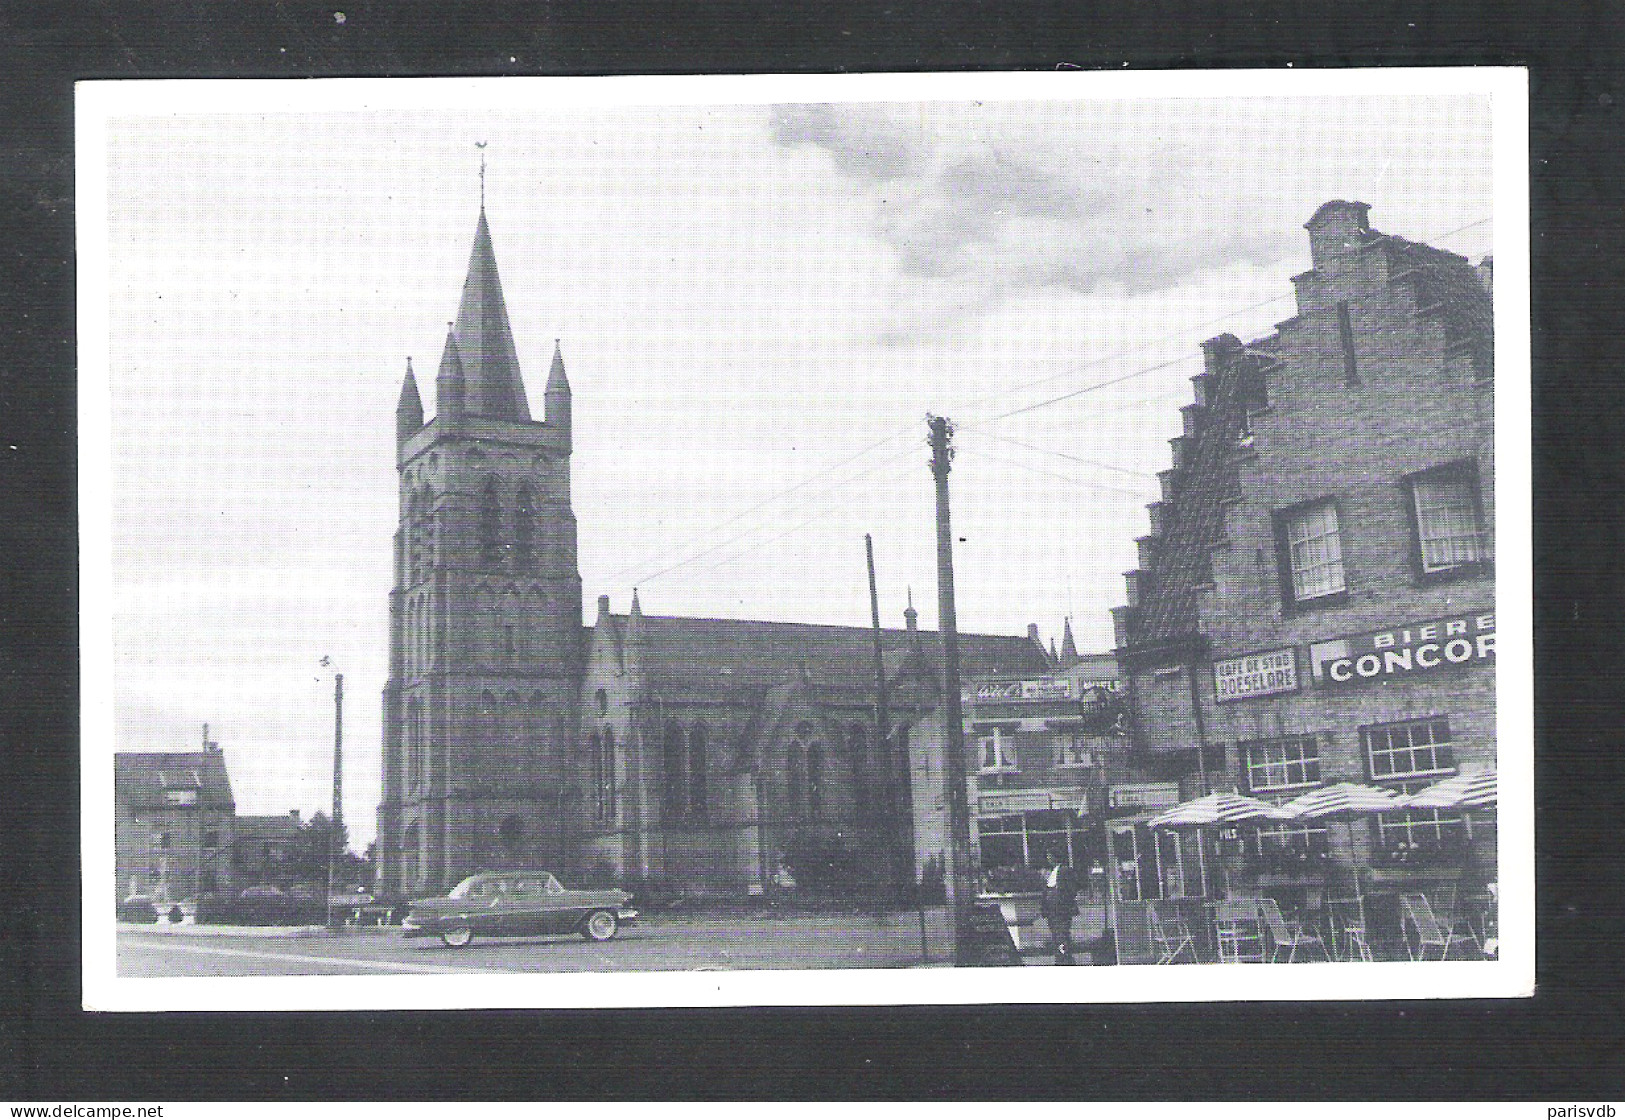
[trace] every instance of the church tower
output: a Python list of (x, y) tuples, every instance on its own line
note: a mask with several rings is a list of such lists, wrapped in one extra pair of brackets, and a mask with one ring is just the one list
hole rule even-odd
[(545, 419), (531, 418), (482, 201), (457, 319), (450, 324), (435, 383), (435, 416), (427, 421), (410, 359), (395, 414), (400, 521), (394, 540), (394, 585), (390, 596), (389, 679), (383, 695), (383, 773), (377, 849), (381, 887), (407, 895), (439, 891), (476, 870), (504, 866), (550, 866), (565, 855), (564, 761), (577, 725), (583, 635), (575, 521), (571, 505), (571, 392), (556, 344), (544, 394)]

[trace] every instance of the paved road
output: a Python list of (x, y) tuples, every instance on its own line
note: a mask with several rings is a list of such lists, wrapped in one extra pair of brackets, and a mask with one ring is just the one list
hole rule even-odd
[[(277, 936), (249, 934), (213, 935), (187, 928), (121, 927), (118, 937), (118, 973), (128, 977), (290, 975), (364, 975), (466, 973), (661, 971), (796, 968), (866, 968), (913, 967), (922, 964), (918, 915), (912, 910), (882, 915), (814, 915), (652, 916), (623, 931), (612, 943), (592, 944), (575, 937), (481, 939), (461, 950), (446, 949), (437, 939), (405, 939), (397, 929), (326, 931)], [(941, 909), (927, 913), (927, 939), (931, 963), (944, 964), (951, 950), (945, 913)]]

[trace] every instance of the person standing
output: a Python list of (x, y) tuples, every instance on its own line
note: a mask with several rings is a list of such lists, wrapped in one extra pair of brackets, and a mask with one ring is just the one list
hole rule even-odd
[(1072, 919), (1078, 913), (1076, 898), (1079, 888), (1075, 872), (1062, 853), (1054, 852), (1051, 859), (1052, 866), (1046, 878), (1043, 900), (1043, 915), (1049, 927), (1057, 965), (1073, 965), (1071, 934)]

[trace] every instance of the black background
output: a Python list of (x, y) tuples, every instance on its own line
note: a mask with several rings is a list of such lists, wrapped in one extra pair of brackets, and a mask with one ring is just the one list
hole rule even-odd
[[(232, 1099), (641, 1098), (1527, 1099), (1563, 1103), (1621, 1096), (1623, 1055), (1620, 721), (1621, 373), (1622, 15), (1617, 4), (998, 4), (392, 5), (335, 0), (330, 4), (0, 4), (0, 298), (0, 510), (4, 781), (0, 1097), (18, 1102)], [(1537, 702), (1538, 996), (1526, 1001), (604, 1012), (90, 1015), (80, 1012), (72, 82), (100, 78), (1120, 69), (1511, 64), (1531, 67), (1531, 142)]]

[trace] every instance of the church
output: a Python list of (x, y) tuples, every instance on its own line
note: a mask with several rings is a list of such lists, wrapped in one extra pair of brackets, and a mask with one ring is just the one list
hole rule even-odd
[[(399, 516), (389, 608), (389, 678), (383, 694), (382, 797), (378, 814), (378, 879), (381, 890), (402, 896), (438, 892), (479, 869), (547, 867), (576, 880), (656, 885), (671, 892), (745, 896), (796, 882), (801, 889), (900, 891), (939, 872), (948, 840), (942, 754), (943, 724), (937, 636), (919, 631), (911, 604), (902, 630), (883, 630), (878, 675), (874, 630), (859, 627), (644, 615), (636, 590), (622, 615), (601, 595), (593, 625), (584, 626), (571, 491), (571, 392), (561, 351), (554, 346), (540, 420), (531, 415), (482, 202), (458, 313), (448, 332), (435, 380), (435, 415), (429, 419), (409, 360), (396, 411)], [(1031, 626), (1027, 636), (960, 635), (964, 676), (1047, 672), (1052, 664)], [(875, 719), (878, 678), (884, 675), (890, 715), (882, 736)]]

